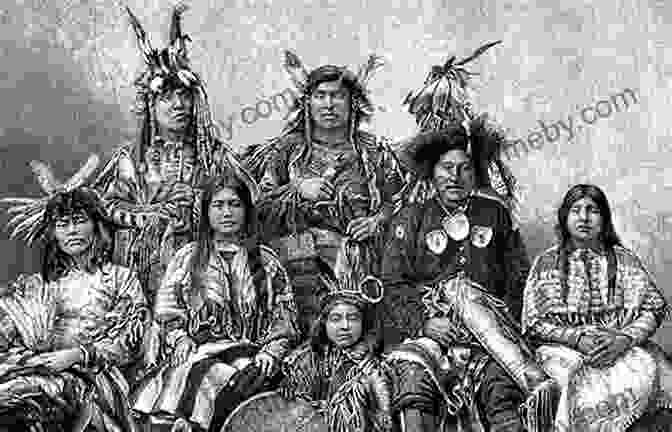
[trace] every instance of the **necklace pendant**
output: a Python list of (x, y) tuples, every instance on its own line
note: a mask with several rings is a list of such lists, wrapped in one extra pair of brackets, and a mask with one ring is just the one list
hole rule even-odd
[(445, 217), (442, 221), (442, 225), (445, 231), (453, 240), (458, 241), (464, 240), (469, 235), (470, 229), (470, 225), (468, 217), (461, 210), (453, 215)]

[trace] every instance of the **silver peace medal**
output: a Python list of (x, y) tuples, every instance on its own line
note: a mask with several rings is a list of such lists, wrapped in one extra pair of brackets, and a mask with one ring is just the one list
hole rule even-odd
[(446, 233), (443, 229), (438, 229), (430, 232), (425, 235), (425, 240), (427, 245), (431, 252), (435, 254), (440, 254), (444, 252), (448, 244), (448, 237)]
[(463, 240), (468, 237), (470, 231), (470, 227), (469, 220), (465, 214), (461, 212), (459, 212), (454, 215), (444, 218), (442, 222), (443, 227), (446, 233), (454, 240), (459, 241)]

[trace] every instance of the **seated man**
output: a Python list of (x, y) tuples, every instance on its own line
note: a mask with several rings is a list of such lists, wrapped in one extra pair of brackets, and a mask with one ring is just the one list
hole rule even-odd
[[(387, 308), (386, 336), (396, 334), (396, 343), (403, 337), (416, 336), (425, 323), (419, 338), (407, 341), (387, 355), (396, 372), (395, 410), (400, 413), (407, 431), (432, 431), (441, 423), (481, 424), (488, 431), (544, 431), (552, 424), (555, 390), (548, 377), (532, 360), (510, 311), (519, 309), (526, 258), (519, 247), (518, 236), (513, 228), (509, 210), (499, 197), (475, 190), (478, 179), (474, 167), (479, 153), (467, 153), (469, 139), (463, 126), (454, 125), (441, 131), (421, 133), (410, 144), (405, 159), (414, 163), (419, 176), (429, 180), (436, 192), (433, 198), (407, 206), (391, 224), (391, 239), (383, 255), (381, 277), (385, 285)], [(518, 406), (523, 401), (526, 409), (525, 422), (520, 418)]]

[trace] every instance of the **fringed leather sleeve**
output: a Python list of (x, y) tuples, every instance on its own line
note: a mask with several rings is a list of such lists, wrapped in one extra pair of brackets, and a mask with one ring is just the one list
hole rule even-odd
[(393, 427), (392, 418), (392, 392), (391, 371), (389, 367), (386, 363), (380, 361), (376, 361), (376, 365), (369, 377), (369, 383), (374, 401), (374, 410), (372, 410), (372, 424), (374, 431), (385, 432), (392, 431)]
[(196, 243), (189, 243), (180, 249), (175, 255), (167, 267), (165, 274), (156, 295), (154, 306), (154, 317), (159, 323), (163, 325), (167, 333), (168, 340), (176, 339), (178, 333), (185, 332), (188, 316), (184, 296), (185, 291), (191, 288), (191, 276), (188, 267), (196, 246)]
[(293, 400), (302, 400), (308, 402), (316, 401), (319, 396), (319, 390), (321, 386), (319, 360), (316, 353), (311, 349), (310, 345), (306, 343), (286, 357), (282, 365), (284, 378), (280, 386), (280, 392), (285, 398)]
[(262, 351), (266, 352), (278, 360), (282, 360), (297, 341), (299, 336), (297, 321), (297, 310), (294, 298), (293, 289), (288, 275), (274, 251), (266, 246), (260, 245), (261, 258), (264, 266), (266, 278), (262, 283), (267, 291), (265, 296), (267, 303), (265, 309), (269, 315), (268, 327), (263, 332), (260, 342), (263, 346)]
[(103, 269), (103, 281), (106, 288), (115, 293), (113, 308), (108, 314), (111, 325), (106, 331), (103, 338), (92, 343), (90, 347), (85, 347), (89, 353), (96, 359), (96, 363), (103, 364), (123, 365), (132, 360), (139, 354), (140, 344), (142, 337), (138, 341), (134, 341), (138, 329), (144, 329), (149, 315), (149, 310), (147, 302), (135, 273), (125, 267), (110, 265)]
[(641, 345), (651, 338), (659, 327), (661, 323), (660, 317), (654, 311), (642, 311), (638, 318), (620, 331), (631, 338), (633, 345)]

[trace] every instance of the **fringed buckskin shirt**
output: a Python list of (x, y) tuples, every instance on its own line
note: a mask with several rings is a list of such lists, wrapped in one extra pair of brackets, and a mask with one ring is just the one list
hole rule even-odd
[[(309, 227), (316, 227), (343, 232), (350, 221), (358, 217), (371, 216), (381, 210), (390, 217), (401, 198), (403, 179), (395, 157), (391, 150), (373, 134), (360, 131), (355, 136), (356, 144), (335, 148), (314, 139), (311, 146), (307, 146), (303, 133), (292, 133), (281, 141), (267, 166), (260, 183), (265, 203), (270, 204), (267, 218), (281, 230), (275, 235), (285, 235), (296, 230), (300, 231)], [(296, 185), (302, 178), (323, 177), (331, 181), (336, 190), (334, 199), (320, 204), (303, 200), (296, 192)]]
[(390, 432), (392, 428), (391, 411), (391, 387), (384, 363), (373, 355), (366, 342), (360, 342), (353, 347), (341, 349), (330, 345), (321, 353), (315, 352), (309, 344), (304, 345), (288, 356), (285, 362), (285, 379), (281, 385), (281, 390), (284, 396), (290, 399), (299, 399), (309, 402), (318, 402), (325, 411), (326, 418), (332, 432)]
[[(260, 344), (262, 349), (278, 359), (282, 359), (297, 336), (295, 329), (296, 312), (291, 285), (286, 280), (283, 269), (272, 250), (264, 246), (249, 249), (232, 245), (233, 249), (226, 251), (215, 250), (211, 257), (203, 281), (204, 286), (201, 292), (193, 292), (191, 285), (190, 261), (196, 250), (196, 243), (191, 243), (179, 250), (168, 268), (155, 304), (155, 319), (166, 323), (167, 343), (172, 346), (182, 335), (187, 334), (199, 343), (218, 340), (245, 340)], [(228, 252), (231, 256), (227, 263), (223, 252)]]

